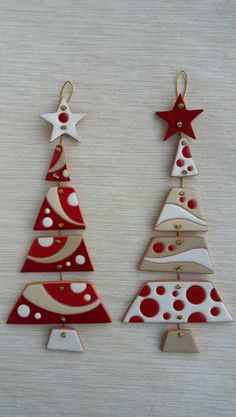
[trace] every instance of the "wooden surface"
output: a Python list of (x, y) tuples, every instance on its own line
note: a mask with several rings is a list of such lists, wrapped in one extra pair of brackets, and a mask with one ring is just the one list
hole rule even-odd
[[(192, 146), (193, 157), (200, 172), (199, 176), (189, 180), (187, 184), (199, 190), (209, 223), (208, 244), (215, 270), (214, 281), (231, 313), (235, 317), (235, 200), (236, 62), (235, 37), (236, 4), (234, 0), (119, 1), (115, 0), (45, 1), (2, 0), (0, 4), (1, 108), (1, 214), (0, 218), (1, 270), (0, 312), (1, 316), (0, 417), (218, 417), (235, 415), (235, 328), (234, 324), (191, 325), (202, 353), (194, 355), (160, 353), (159, 346), (165, 325), (125, 325), (120, 321), (135, 292), (145, 279), (163, 278), (161, 274), (138, 272), (136, 267), (148, 242), (166, 191), (178, 182), (168, 176), (176, 146), (174, 138), (165, 143), (161, 140), (165, 125), (153, 116), (155, 111), (171, 108), (175, 96), (174, 82), (177, 71), (184, 68), (189, 72), (190, 81), (186, 101), (189, 108), (205, 108), (204, 112), (194, 124), (198, 139)], [(19, 271), (33, 235), (32, 226), (48, 185), (43, 180), (51, 155), (49, 141), (50, 127), (38, 118), (39, 113), (55, 111), (61, 85), (68, 78), (74, 83), (75, 92), (71, 102), (72, 110), (88, 111), (88, 117), (78, 125), (82, 141), (81, 146), (69, 139), (65, 143), (73, 183), (79, 191), (81, 204), (88, 227), (84, 235), (97, 271), (86, 276), (92, 279), (114, 319), (113, 326), (80, 326), (80, 334), (87, 347), (86, 354), (63, 353), (44, 350), (50, 326), (7, 326), (5, 322), (9, 311), (26, 282), (39, 279), (57, 279), (56, 275), (20, 274)]]

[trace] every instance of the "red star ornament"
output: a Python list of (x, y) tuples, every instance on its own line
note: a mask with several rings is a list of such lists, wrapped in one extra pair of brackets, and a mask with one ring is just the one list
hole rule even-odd
[(191, 123), (204, 109), (192, 110), (187, 110), (183, 98), (181, 94), (179, 94), (172, 110), (168, 111), (156, 112), (156, 115), (168, 122), (168, 127), (165, 135), (164, 140), (166, 140), (173, 135), (177, 133), (182, 133), (194, 139), (196, 139), (194, 132), (192, 128)]

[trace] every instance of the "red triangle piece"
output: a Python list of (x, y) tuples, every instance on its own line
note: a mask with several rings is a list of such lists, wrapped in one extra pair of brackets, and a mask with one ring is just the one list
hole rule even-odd
[(56, 145), (54, 152), (45, 180), (59, 182), (66, 181), (70, 181), (69, 173), (67, 168), (64, 149), (62, 145)]
[(24, 264), (22, 268), (21, 272), (77, 272), (75, 271), (85, 272), (94, 271), (93, 267), (83, 239), (81, 235), (71, 235), (67, 236), (55, 236), (39, 237), (34, 239)]
[(40, 210), (36, 221), (34, 226), (34, 230), (56, 230), (79, 229), (84, 229), (85, 225), (84, 220), (81, 213), (77, 196), (73, 187), (50, 187), (44, 200)]
[(112, 321), (101, 300), (98, 296), (91, 282), (71, 281), (57, 281), (55, 282), (34, 282), (27, 284), (9, 316), (7, 322), (13, 324), (44, 324), (97, 323), (109, 323)]

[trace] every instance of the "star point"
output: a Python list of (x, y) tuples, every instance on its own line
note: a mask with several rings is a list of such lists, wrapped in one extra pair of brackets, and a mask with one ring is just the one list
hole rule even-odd
[(164, 141), (172, 136), (177, 133), (182, 133), (194, 139), (196, 139), (194, 132), (192, 128), (191, 123), (204, 109), (192, 110), (188, 110), (185, 105), (183, 98), (181, 94), (179, 94), (172, 110), (156, 112), (156, 115), (165, 120), (168, 124), (167, 130), (164, 139)]
[(85, 117), (88, 113), (72, 113), (65, 98), (66, 97), (62, 97), (61, 101), (57, 110), (55, 113), (45, 113), (40, 115), (40, 117), (50, 123), (53, 127), (50, 142), (54, 141), (57, 138), (64, 134), (70, 136), (79, 142), (81, 142), (77, 132), (76, 127), (77, 123)]

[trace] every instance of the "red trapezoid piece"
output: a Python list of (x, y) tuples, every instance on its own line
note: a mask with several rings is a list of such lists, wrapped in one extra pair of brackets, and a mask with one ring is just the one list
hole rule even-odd
[(45, 180), (58, 182), (69, 181), (70, 181), (70, 178), (66, 163), (65, 154), (64, 149), (62, 145), (56, 145), (53, 155)]

